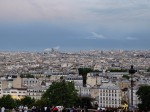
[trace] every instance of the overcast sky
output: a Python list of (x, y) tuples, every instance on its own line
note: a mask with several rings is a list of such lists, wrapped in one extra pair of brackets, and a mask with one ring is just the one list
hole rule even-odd
[(138, 49), (150, 49), (150, 0), (0, 0), (0, 51), (12, 51), (23, 51), (21, 50), (30, 51), (40, 51), (49, 48), (58, 48), (61, 50), (67, 50), (72, 51), (77, 50), (110, 49), (123, 49), (127, 50)]

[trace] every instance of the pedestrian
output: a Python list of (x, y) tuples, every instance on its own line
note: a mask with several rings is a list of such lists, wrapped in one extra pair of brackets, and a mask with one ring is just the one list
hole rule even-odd
[(5, 107), (2, 107), (1, 110), (1, 112), (5, 112)]
[(52, 112), (58, 112), (58, 108), (55, 106), (52, 110)]
[(36, 107), (34, 106), (30, 109), (32, 109), (32, 112), (36, 112)]
[(12, 112), (16, 112), (15, 107), (14, 109), (13, 107)]
[(23, 109), (24, 109), (24, 112), (28, 112), (28, 107), (25, 105)]
[(47, 110), (47, 106), (44, 107), (44, 112), (48, 111)]
[(19, 107), (19, 112), (23, 112), (23, 106), (21, 104)]
[(64, 107), (63, 106), (62, 112), (66, 112), (66, 108)]

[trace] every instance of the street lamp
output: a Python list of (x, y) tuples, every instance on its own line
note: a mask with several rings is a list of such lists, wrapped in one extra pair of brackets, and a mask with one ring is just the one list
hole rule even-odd
[(133, 75), (136, 71), (133, 67), (133, 65), (131, 65), (131, 68), (129, 70), (129, 74), (131, 74), (131, 106), (133, 109), (133, 84), (134, 86), (133, 82), (134, 84), (133, 79)]

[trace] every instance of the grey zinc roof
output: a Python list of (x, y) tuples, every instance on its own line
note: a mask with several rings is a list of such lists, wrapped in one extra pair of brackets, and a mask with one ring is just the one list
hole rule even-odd
[(120, 89), (119, 86), (116, 85), (110, 82), (106, 83), (104, 83), (98, 88), (103, 89), (115, 90), (119, 90)]

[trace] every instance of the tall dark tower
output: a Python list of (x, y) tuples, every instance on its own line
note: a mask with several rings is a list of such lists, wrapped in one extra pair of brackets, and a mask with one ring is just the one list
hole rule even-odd
[(133, 75), (136, 71), (133, 67), (133, 66), (132, 64), (130, 70), (129, 68), (129, 73), (131, 76), (131, 106), (133, 109), (133, 82), (134, 84), (133, 79)]

